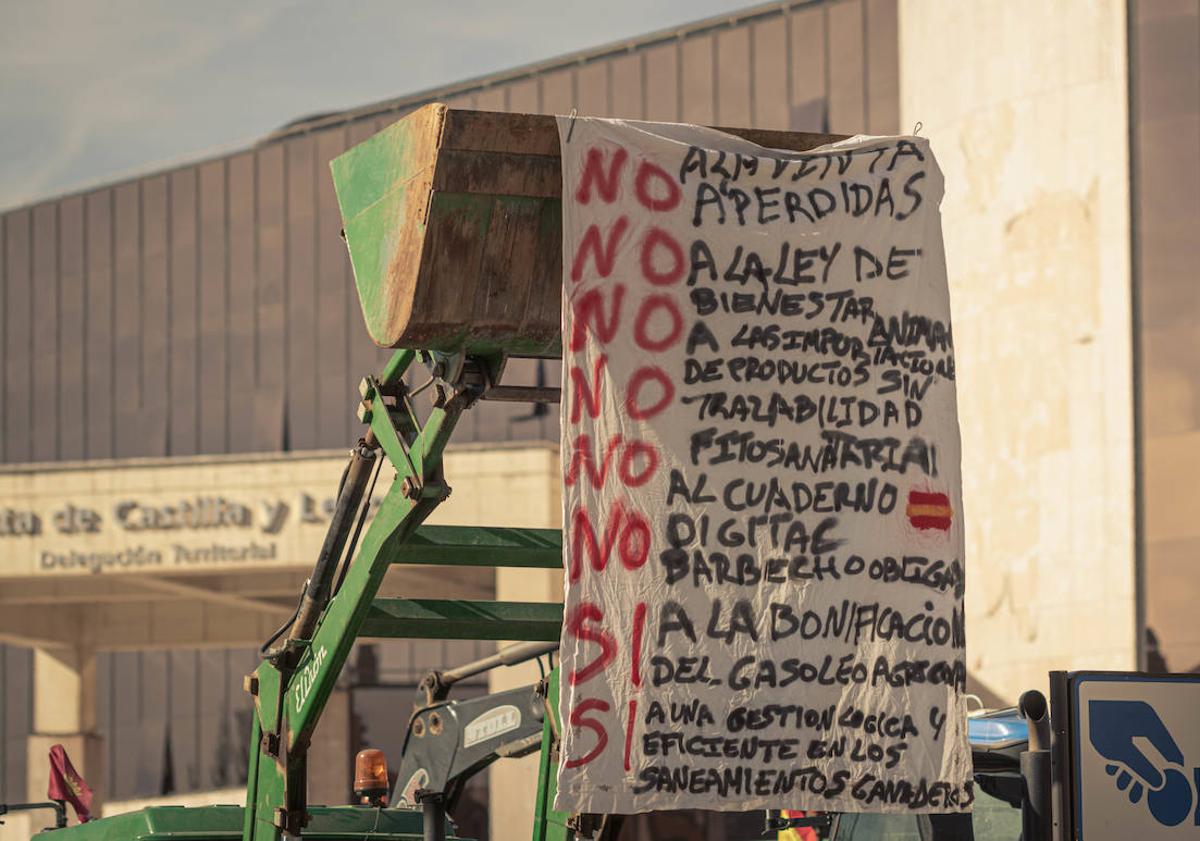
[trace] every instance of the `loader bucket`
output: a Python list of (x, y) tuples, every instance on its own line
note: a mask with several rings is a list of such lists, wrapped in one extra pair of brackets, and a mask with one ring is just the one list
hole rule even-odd
[[(560, 355), (561, 243), (561, 174), (558, 129), (553, 116), (459, 110), (432, 103), (418, 109), (332, 161), (331, 168), (359, 297), (369, 334), (378, 345), (449, 351), (494, 352), (552, 357)], [(724, 129), (762, 146), (799, 152), (840, 138), (826, 135), (741, 129)]]

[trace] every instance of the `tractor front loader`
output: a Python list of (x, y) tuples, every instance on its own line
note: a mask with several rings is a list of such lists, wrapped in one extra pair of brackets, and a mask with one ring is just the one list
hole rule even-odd
[[(553, 117), (462, 111), (432, 104), (410, 114), (331, 163), (363, 317), (376, 344), (397, 349), (381, 371), (362, 380), (358, 416), (366, 428), (349, 455), (329, 529), (292, 619), (263, 645), (263, 661), (245, 683), (254, 703), (245, 807), (152, 808), (53, 832), (56, 841), (131, 841), (139, 839), (276, 841), (281, 838), (454, 839), (445, 811), (469, 776), (499, 758), (540, 751), (540, 779), (533, 810), (533, 841), (559, 841), (612, 834), (616, 819), (553, 812), (557, 758), (557, 669), (535, 686), (477, 700), (448, 701), (449, 688), (468, 674), (551, 653), (560, 636), (561, 604), (389, 598), (376, 597), (385, 574), (393, 563), (561, 569), (563, 537), (558, 529), (427, 526), (423, 522), (452, 491), (441, 461), (461, 416), (483, 400), (558, 404), (559, 388), (504, 383), (506, 361), (515, 357), (559, 358), (561, 351), (561, 181), (558, 131)], [(460, 669), (432, 673), (423, 683), (413, 712), (391, 807), (368, 804), (317, 806), (307, 801), (307, 757), (312, 735), (356, 638), (519, 640), (528, 644)], [(828, 135), (725, 129), (764, 146), (801, 151), (839, 139)], [(394, 470), (395, 480), (368, 524), (371, 490), (380, 469)], [(463, 727), (491, 713), (495, 736), (485, 727), (467, 740)]]

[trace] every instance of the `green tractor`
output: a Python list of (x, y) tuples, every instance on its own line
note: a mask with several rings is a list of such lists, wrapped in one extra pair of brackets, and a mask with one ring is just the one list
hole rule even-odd
[[(559, 569), (563, 565), (561, 531), (524, 528), (423, 526), (427, 517), (452, 492), (441, 459), (461, 417), (481, 400), (557, 404), (559, 388), (503, 383), (509, 357), (559, 358), (561, 351), (561, 182), (558, 131), (553, 117), (462, 111), (433, 104), (409, 115), (331, 163), (362, 310), (373, 340), (396, 351), (381, 371), (362, 380), (358, 415), (366, 429), (350, 453), (327, 534), (292, 618), (262, 645), (262, 662), (244, 683), (254, 702), (245, 806), (156, 807), (39, 834), (54, 841), (186, 841), (373, 838), (433, 841), (458, 838), (447, 814), (467, 779), (498, 759), (540, 752), (540, 781), (533, 805), (533, 841), (615, 837), (620, 819), (553, 811), (558, 750), (557, 672), (550, 661), (543, 680), (530, 687), (475, 699), (450, 700), (450, 689), (457, 681), (502, 665), (553, 656), (560, 634), (562, 606), (539, 603), (378, 598), (380, 583), (393, 563)], [(419, 688), (400, 755), (398, 783), (389, 793), (386, 767), (375, 754), (360, 755), (355, 805), (314, 805), (306, 800), (309, 741), (355, 641), (362, 637), (524, 641), (482, 661), (429, 675)], [(726, 130), (768, 147), (803, 151), (840, 138), (824, 135), (746, 130)], [(374, 478), (385, 464), (397, 477), (368, 524)]]

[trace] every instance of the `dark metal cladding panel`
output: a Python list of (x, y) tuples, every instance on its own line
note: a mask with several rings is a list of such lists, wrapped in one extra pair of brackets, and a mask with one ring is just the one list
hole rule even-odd
[(59, 366), (59, 458), (66, 460), (83, 459), (85, 447), (84, 365), (85, 315), (84, 239), (83, 198), (77, 196), (63, 199), (59, 208), (58, 228)]
[(346, 292), (346, 249), (340, 236), (341, 220), (328, 162), (345, 150), (345, 133), (342, 127), (316, 134), (317, 176), (317, 233), (315, 242), (317, 254), (317, 323), (316, 340), (318, 439), (319, 447), (344, 448), (351, 444), (346, 435), (346, 416), (354, 414), (356, 381), (350, 371), (347, 341)]
[[(27, 795), (27, 739), (33, 727), (33, 694), (30, 690), (33, 677), (33, 649), (12, 646), (0, 646), (0, 672), (6, 679), (0, 683), (0, 744), (4, 749), (0, 757), (0, 795), (6, 802), (23, 801), (30, 799)], [(0, 266), (0, 278), (4, 267)]]
[(168, 388), (170, 359), (174, 351), (170, 334), (168, 233), (169, 229), (168, 178), (165, 174), (145, 179), (142, 184), (142, 288), (141, 374), (142, 388), (142, 410), (138, 427), (144, 454), (158, 456), (167, 455), (168, 427), (170, 405)]
[[(1153, 329), (1185, 327), (1194, 331), (1200, 319), (1200, 283), (1195, 282), (1200, 258), (1200, 161), (1200, 13), (1196, 0), (1172, 0), (1150, 3), (1140, 0), (1137, 5), (1135, 94), (1136, 108), (1136, 213), (1142, 326)], [(1155, 355), (1145, 361), (1160, 366), (1160, 374), (1173, 365), (1176, 380), (1186, 367), (1195, 372), (1196, 356)], [(1151, 418), (1178, 400), (1158, 404), (1148, 391), (1145, 409)], [(1200, 384), (1193, 400), (1200, 403)]]
[(796, 131), (827, 132), (829, 128), (828, 97), (828, 66), (829, 60), (827, 34), (828, 16), (826, 7), (818, 7), (788, 14), (791, 66), (790, 129)]
[(199, 677), (197, 689), (197, 705), (200, 713), (198, 723), (200, 749), (198, 759), (200, 784), (202, 788), (218, 788), (227, 786), (232, 782), (228, 777), (228, 769), (225, 756), (215, 748), (223, 741), (232, 744), (235, 740), (232, 734), (227, 731), (228, 721), (225, 716), (229, 677), (225, 665), (226, 653), (222, 650), (203, 650), (199, 653)]
[[(139, 762), (137, 775), (139, 792), (161, 791), (166, 757), (163, 748), (167, 734), (166, 724), (168, 713), (163, 702), (167, 695), (167, 661), (169, 654), (164, 651), (145, 651), (136, 653), (138, 660), (138, 695), (137, 706), (139, 721), (138, 731), (140, 738)], [(120, 742), (108, 742), (112, 753), (119, 754), (124, 748)]]
[(829, 110), (830, 132), (852, 134), (866, 131), (865, 75), (863, 65), (863, 12), (861, 0), (845, 0), (828, 6), (829, 39)]
[(743, 26), (721, 32), (716, 35), (717, 54), (715, 65), (717, 91), (715, 122), (721, 125), (736, 126), (752, 126), (751, 51), (750, 28)]
[(192, 167), (169, 173), (169, 332), (171, 348), (168, 376), (169, 390), (169, 423), (168, 454), (173, 455), (191, 455), (199, 452), (198, 406), (199, 372), (197, 245), (197, 226), (198, 194), (196, 169)]
[[(473, 109), (478, 107), (477, 102), (477, 94), (473, 92), (450, 97), (444, 100), (445, 104), (453, 108)], [(377, 131), (398, 119), (406, 112), (397, 111), (389, 118), (384, 120), (376, 121)]]
[(541, 77), (541, 112), (559, 115), (567, 115), (576, 107), (573, 69), (564, 69), (547, 73)]
[(495, 111), (506, 111), (506, 92), (503, 86), (496, 87), (491, 87), (481, 91), (476, 94), (475, 107), (480, 110)]
[(141, 360), (142, 305), (141, 294), (141, 214), (139, 181), (116, 186), (114, 198), (114, 262), (113, 337), (115, 421), (114, 435), (115, 457), (126, 457), (150, 455), (144, 448), (139, 427), (142, 403)]
[(108, 738), (131, 749), (119, 750), (109, 753), (109, 772), (112, 778), (106, 781), (106, 787), (114, 798), (131, 798), (137, 796), (141, 728), (140, 654), (136, 652), (118, 652), (112, 655), (108, 688), (110, 704), (107, 710), (109, 727)]
[(893, 134), (911, 130), (912, 126), (903, 127), (899, 126), (899, 37), (898, 0), (865, 0), (866, 48), (863, 56), (867, 77), (867, 132), (878, 135)]
[(4, 443), (5, 461), (11, 463), (31, 461), (32, 439), (33, 395), (31, 373), (32, 325), (32, 279), (31, 272), (32, 250), (31, 210), (22, 209), (10, 212), (5, 216), (4, 361)]
[(58, 304), (57, 203), (39, 205), (33, 209), (32, 295), (33, 318), (32, 323), (32, 367), (34, 411), (32, 425), (32, 461), (50, 461), (58, 458), (58, 424), (61, 414), (58, 402), (58, 341), (59, 321)]
[(682, 122), (710, 125), (716, 121), (714, 79), (714, 38), (707, 35), (688, 37), (682, 43)]
[(507, 86), (509, 110), (519, 113), (540, 113), (539, 88), (539, 81), (535, 77), (511, 83)]
[(86, 436), (86, 457), (91, 458), (109, 458), (114, 456), (114, 414), (113, 323), (114, 298), (113, 281), (113, 190), (106, 189), (85, 196), (86, 250), (86, 358), (85, 362)]
[(254, 449), (255, 366), (256, 278), (255, 158), (252, 152), (230, 158), (227, 183), (228, 197), (229, 276), (228, 281), (228, 392), (229, 452), (246, 452)]
[(284, 449), (285, 306), (284, 280), (285, 260), (284, 227), (284, 162), (283, 147), (277, 144), (264, 147), (257, 152), (257, 257), (256, 334), (257, 350), (254, 449), (258, 451), (277, 451)]
[(790, 124), (789, 99), (789, 72), (788, 63), (789, 51), (787, 19), (782, 15), (754, 24), (752, 32), (752, 48), (754, 105), (752, 123), (757, 128), (787, 130)]
[(643, 67), (643, 53), (639, 51), (616, 57), (610, 60), (611, 98), (613, 116), (628, 119), (645, 119)]
[(285, 142), (287, 183), (286, 265), (286, 392), (288, 450), (312, 449), (318, 446), (316, 410), (316, 348), (314, 340), (316, 328), (315, 237), (315, 185), (316, 161), (314, 145), (310, 135)]
[(609, 61), (593, 61), (578, 68), (576, 72), (576, 86), (577, 94), (575, 106), (581, 115), (596, 116), (608, 116), (612, 114), (608, 79)]
[(679, 43), (668, 43), (647, 49), (644, 53), (644, 94), (646, 105), (645, 119), (655, 121), (679, 122), (681, 97), (679, 75), (681, 60)]
[(199, 169), (199, 392), (200, 453), (223, 453), (228, 451), (228, 414), (227, 352), (228, 330), (227, 271), (226, 161), (222, 159), (202, 165)]
[(167, 698), (169, 698), (170, 718), (168, 726), (171, 742), (172, 772), (177, 789), (196, 790), (203, 788), (200, 777), (200, 757), (202, 750), (199, 721), (203, 711), (199, 708), (199, 652), (194, 650), (177, 650), (169, 652)]
[[(1140, 464), (1146, 511), (1155, 512), (1164, 500), (1196, 506), (1197, 492), (1180, 467), (1195, 458), (1195, 433), (1200, 427), (1200, 292), (1196, 270), (1200, 262), (1200, 86), (1200, 4), (1195, 0), (1135, 0), (1131, 5), (1131, 107), (1135, 280), (1139, 306), (1136, 340), (1139, 346), (1141, 445), (1153, 455)], [(1149, 515), (1145, 521), (1145, 630), (1138, 633), (1155, 634), (1158, 649), (1145, 665), (1153, 671), (1183, 671), (1200, 661), (1200, 625), (1195, 618), (1195, 605), (1200, 594), (1196, 565), (1200, 539), (1163, 528), (1161, 519)]]

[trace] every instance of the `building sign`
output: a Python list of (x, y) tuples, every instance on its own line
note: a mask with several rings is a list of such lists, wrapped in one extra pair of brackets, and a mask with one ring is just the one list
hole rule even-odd
[(563, 733), (556, 808), (572, 812), (623, 813), (682, 808), (950, 813), (969, 808), (973, 798), (965, 716), (964, 549), (952, 335), (939, 214), (943, 179), (925, 140), (918, 138), (862, 138), (803, 154), (771, 151), (716, 131), (687, 126), (560, 117), (563, 170), (564, 347), (562, 428), (566, 583), (560, 705)]
[(1200, 675), (1159, 676), (1131, 673), (1096, 672), (1067, 674), (1070, 688), (1069, 738), (1074, 817), (1074, 838), (1081, 840), (1122, 838), (1155, 841), (1159, 839), (1195, 838), (1200, 831)]
[[(237, 461), (224, 459), (127, 466), (119, 465), (0, 473), (0, 577), (178, 572), (202, 569), (283, 565), (310, 566), (323, 537), (335, 503), (334, 493), (345, 462), (341, 455)], [(390, 471), (384, 471), (375, 492), (376, 505), (390, 484)]]

